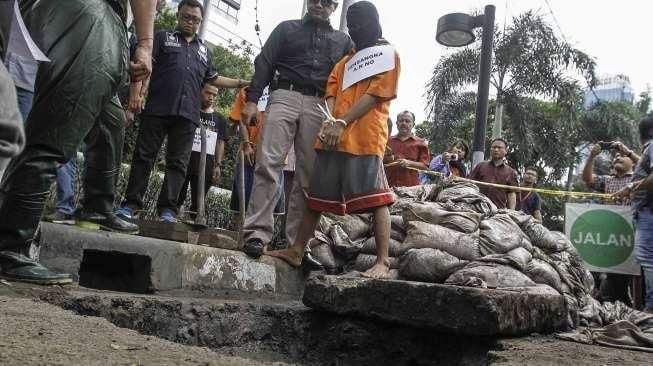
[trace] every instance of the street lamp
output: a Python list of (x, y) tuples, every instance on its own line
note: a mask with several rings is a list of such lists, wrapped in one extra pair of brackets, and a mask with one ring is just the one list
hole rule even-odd
[(488, 111), (488, 102), (494, 31), (495, 5), (487, 5), (484, 10), (484, 14), (476, 16), (460, 13), (453, 13), (442, 16), (438, 21), (436, 36), (436, 41), (444, 46), (453, 47), (462, 47), (470, 44), (476, 39), (472, 30), (482, 26), (482, 37), (476, 110), (472, 162), (473, 167), (484, 159), (486, 123)]

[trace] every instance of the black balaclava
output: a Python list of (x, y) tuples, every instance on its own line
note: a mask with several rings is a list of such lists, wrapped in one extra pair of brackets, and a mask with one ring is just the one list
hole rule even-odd
[(382, 29), (380, 24), (378, 11), (372, 3), (368, 1), (360, 1), (355, 3), (348, 8), (346, 18), (350, 36), (355, 44), (356, 49), (359, 50), (375, 45), (378, 39), (382, 38)]

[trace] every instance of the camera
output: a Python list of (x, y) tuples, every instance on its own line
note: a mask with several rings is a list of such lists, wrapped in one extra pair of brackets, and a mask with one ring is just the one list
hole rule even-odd
[(603, 151), (604, 150), (616, 148), (615, 144), (612, 142), (605, 142), (601, 141), (597, 143)]

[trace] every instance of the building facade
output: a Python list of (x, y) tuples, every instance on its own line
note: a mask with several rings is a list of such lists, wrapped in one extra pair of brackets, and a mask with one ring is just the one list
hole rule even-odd
[[(205, 29), (204, 40), (212, 45), (216, 45), (227, 47), (232, 44), (239, 45), (244, 45), (250, 47), (254, 56), (260, 52), (260, 43), (255, 29), (257, 16), (256, 12), (257, 0), (209, 0), (210, 5), (205, 11), (205, 23), (203, 26)], [(169, 6), (176, 10), (179, 0), (168, 1)], [(199, 0), (199, 2), (205, 4), (205, 0)]]
[(600, 77), (593, 91), (589, 89), (585, 92), (584, 104), (585, 108), (589, 108), (600, 101), (609, 102), (622, 102), (633, 103), (635, 94), (628, 77), (624, 75), (611, 75), (611, 76)]

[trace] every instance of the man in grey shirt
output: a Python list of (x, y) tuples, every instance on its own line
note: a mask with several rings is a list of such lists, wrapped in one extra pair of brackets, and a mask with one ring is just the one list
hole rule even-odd
[(653, 149), (650, 144), (653, 140), (653, 115), (649, 115), (639, 122), (640, 141), (643, 145), (643, 153), (634, 171), (632, 182), (614, 195), (618, 197), (630, 196), (633, 209), (635, 229), (635, 254), (637, 260), (643, 268), (646, 289), (645, 306), (645, 311), (653, 313)]

